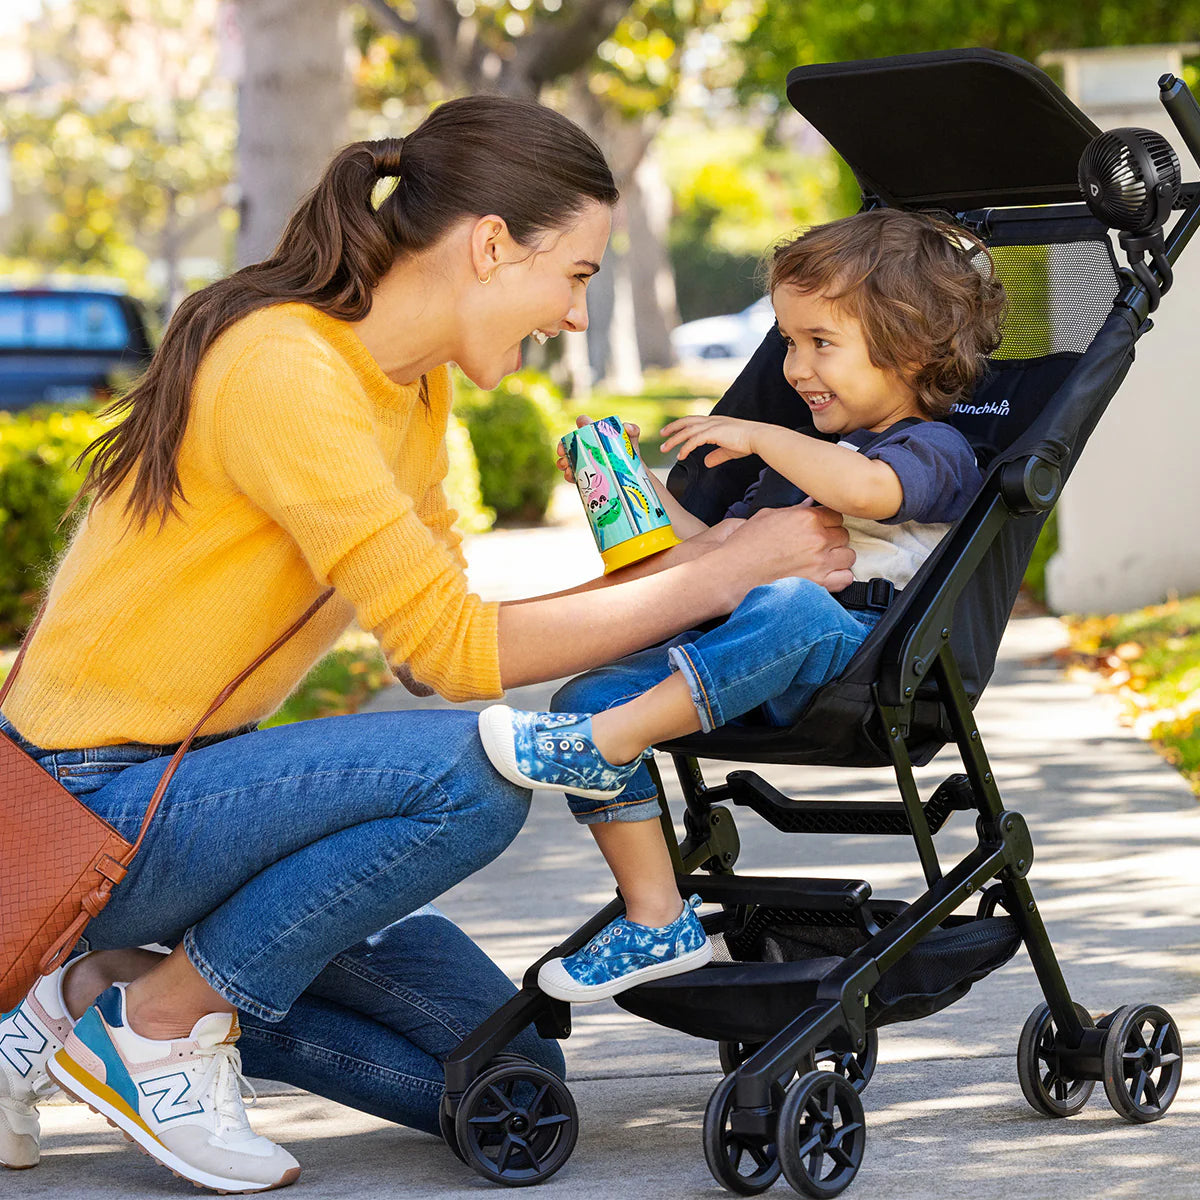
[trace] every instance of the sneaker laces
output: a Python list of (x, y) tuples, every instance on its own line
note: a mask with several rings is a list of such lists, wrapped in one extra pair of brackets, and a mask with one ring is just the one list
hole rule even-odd
[(198, 1084), (199, 1091), (204, 1094), (210, 1086), (217, 1120), (216, 1136), (236, 1135), (236, 1140), (246, 1140), (256, 1136), (250, 1126), (245, 1110), (247, 1103), (243, 1096), (243, 1089), (249, 1092), (249, 1105), (254, 1105), (258, 1098), (257, 1093), (241, 1070), (240, 1052), (234, 1044), (223, 1042), (213, 1046), (200, 1048), (198, 1054), (211, 1059)]

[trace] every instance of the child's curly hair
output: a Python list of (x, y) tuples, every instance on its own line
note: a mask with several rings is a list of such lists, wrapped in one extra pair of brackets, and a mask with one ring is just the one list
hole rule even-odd
[[(955, 402), (971, 391), (989, 355), (1000, 342), (1005, 295), (988, 248), (967, 229), (928, 215), (884, 207), (823, 224), (775, 248), (769, 266), (769, 290), (787, 285), (804, 293), (817, 293), (848, 311), (861, 323), (872, 364), (895, 372), (916, 391), (919, 409), (929, 418), (946, 417)], [(973, 263), (982, 254), (986, 272)]]

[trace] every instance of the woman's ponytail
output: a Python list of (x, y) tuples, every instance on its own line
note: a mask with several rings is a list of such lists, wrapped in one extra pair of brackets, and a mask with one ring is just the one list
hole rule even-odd
[[(140, 528), (157, 513), (161, 527), (176, 510), (176, 499), (186, 502), (178, 479), (178, 454), (187, 424), (193, 383), (205, 352), (227, 327), (261, 307), (300, 301), (341, 320), (359, 321), (369, 313), (375, 287), (399, 257), (432, 248), (460, 219), (496, 213), (504, 218), (516, 242), (531, 245), (540, 233), (564, 224), (590, 201), (613, 205), (618, 197), (609, 169), (597, 145), (566, 117), (533, 102), (497, 97), (469, 97), (441, 105), (410, 135), (348, 145), (335, 156), (319, 182), (294, 211), (271, 256), (187, 297), (176, 311), (147, 370), (132, 390), (105, 411), (104, 416), (125, 413), (121, 422), (95, 440), (80, 457), (79, 464), (94, 454), (82, 485), (63, 519), (90, 495), (98, 502), (113, 494), (132, 471), (135, 479), (125, 509)], [(377, 206), (373, 199), (381, 180), (396, 181)]]

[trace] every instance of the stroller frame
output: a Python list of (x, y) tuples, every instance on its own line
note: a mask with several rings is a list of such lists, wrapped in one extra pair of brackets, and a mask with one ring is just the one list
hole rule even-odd
[[(1018, 1071), (1025, 1098), (1045, 1116), (1077, 1113), (1099, 1080), (1119, 1114), (1139, 1123), (1164, 1115), (1178, 1089), (1182, 1051), (1178, 1031), (1168, 1014), (1153, 1005), (1125, 1006), (1094, 1027), (1086, 1010), (1074, 1003), (1027, 878), (1035, 852), (1022, 814), (1005, 808), (972, 710), (992, 665), (986, 662), (966, 683), (954, 634), (955, 608), (972, 573), (1014, 521), (1034, 519), (1033, 537), (1057, 499), (1075, 455), (1049, 435), (1030, 451), (998, 458), (970, 512), (935, 550), (937, 572), (924, 568), (904, 592), (903, 612), (916, 618), (883, 622), (880, 656), (863, 723), (897, 780), (899, 801), (807, 801), (788, 798), (751, 769), (732, 770), (719, 785), (705, 783), (699, 757), (747, 761), (823, 761), (788, 757), (775, 740), (722, 731), (667, 744), (684, 796), (683, 839), (678, 839), (655, 761), (647, 763), (659, 791), (662, 824), (681, 891), (723, 908), (709, 928), (766, 907), (816, 915), (860, 930), (862, 944), (819, 978), (809, 1002), (768, 1037), (719, 1036), (728, 1073), (705, 1115), (705, 1153), (717, 1181), (742, 1195), (762, 1192), (782, 1173), (799, 1192), (833, 1196), (850, 1184), (862, 1159), (864, 1120), (858, 1094), (870, 1075), (871, 995), (883, 977), (975, 896), (978, 921), (1003, 909), (1027, 949), (1045, 1000), (1027, 1021), (1018, 1046)], [(570, 1005), (541, 993), (536, 978), (544, 961), (576, 952), (624, 908), (619, 896), (527, 969), (519, 993), (464, 1039), (447, 1060), (441, 1129), (452, 1150), (488, 1179), (505, 1184), (537, 1183), (561, 1168), (575, 1144), (575, 1108), (565, 1087), (546, 1072), (499, 1053), (531, 1021), (543, 1036), (566, 1039), (571, 1031)], [(730, 805), (748, 808), (780, 831), (911, 835), (928, 890), (896, 912), (881, 912), (866, 880), (737, 876), (739, 841)], [(1120, 270), (1121, 288), (1103, 327), (1122, 329), (1127, 345), (1104, 380), (1101, 412), (1132, 362), (1132, 347), (1171, 280)], [(1004, 224), (1086, 219), (1088, 209), (1059, 195), (1042, 208), (955, 209), (957, 219), (986, 233)], [(1200, 161), (1200, 107), (1180, 81), (1166, 75), (1159, 81), (1162, 101), (1193, 157)], [(944, 871), (933, 838), (954, 811), (975, 811), (977, 844), (958, 862)], [(662, 996), (688, 996), (688, 980), (716, 966), (631, 989), (617, 998), (624, 1008), (658, 1019)], [(1200, 188), (1190, 184), (1175, 205), (1184, 211), (1166, 237), (1166, 260), (1173, 264), (1200, 224)], [(953, 741), (964, 771), (951, 775), (923, 802), (912, 770)], [(505, 1123), (521, 1164), (510, 1168), (481, 1149), (475, 1130)], [(537, 1104), (487, 1108), (487, 1089), (523, 1078), (537, 1085)], [(1011, 56), (969, 50), (950, 54), (1002, 67), (1041, 75)], [(893, 200), (860, 171), (866, 207)], [(823, 1046), (838, 1050), (834, 1073), (810, 1071)], [(820, 1124), (804, 1114), (815, 1099), (825, 1119), (824, 1143), (807, 1136)], [(948, 56), (934, 54), (874, 61), (906, 68)], [(1059, 94), (1060, 107), (1080, 123), (1084, 142), (1096, 129)], [(745, 1152), (754, 1160), (750, 1174), (739, 1168)], [(1147, 1020), (1154, 1027), (1148, 1046), (1140, 1031)], [(801, 1072), (784, 1099), (780, 1084)], [(537, 1144), (536, 1129), (559, 1127)], [(869, 64), (836, 64), (826, 74)], [(935, 734), (925, 715), (936, 704)]]

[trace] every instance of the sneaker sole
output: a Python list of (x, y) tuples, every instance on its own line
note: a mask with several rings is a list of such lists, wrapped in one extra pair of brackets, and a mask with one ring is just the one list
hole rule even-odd
[(224, 1195), (253, 1193), (276, 1189), (294, 1184), (300, 1176), (300, 1168), (290, 1168), (278, 1181), (267, 1183), (234, 1180), (210, 1174), (186, 1163), (171, 1152), (119, 1095), (68, 1057), (61, 1049), (48, 1062), (47, 1071), (67, 1095), (90, 1108), (150, 1158), (186, 1182)]
[(515, 750), (510, 723), (501, 710), (505, 710), (507, 706), (494, 706), (480, 712), (478, 726), (479, 734), (484, 751), (495, 769), (507, 780), (519, 786), (533, 790), (563, 792), (588, 799), (599, 800), (612, 799), (620, 794), (625, 785), (613, 790), (588, 789), (551, 784), (528, 777), (517, 768)]
[[(642, 968), (618, 979), (604, 984), (588, 987), (581, 985), (566, 985), (552, 977), (544, 982), (542, 978), (542, 971), (539, 971), (538, 986), (546, 994), (556, 999), (576, 1003), (585, 1003), (605, 999), (651, 980), (685, 973), (705, 965), (712, 959), (713, 949), (711, 941), (707, 941), (705, 945), (679, 958)], [(552, 961), (561, 963), (561, 958)]]

